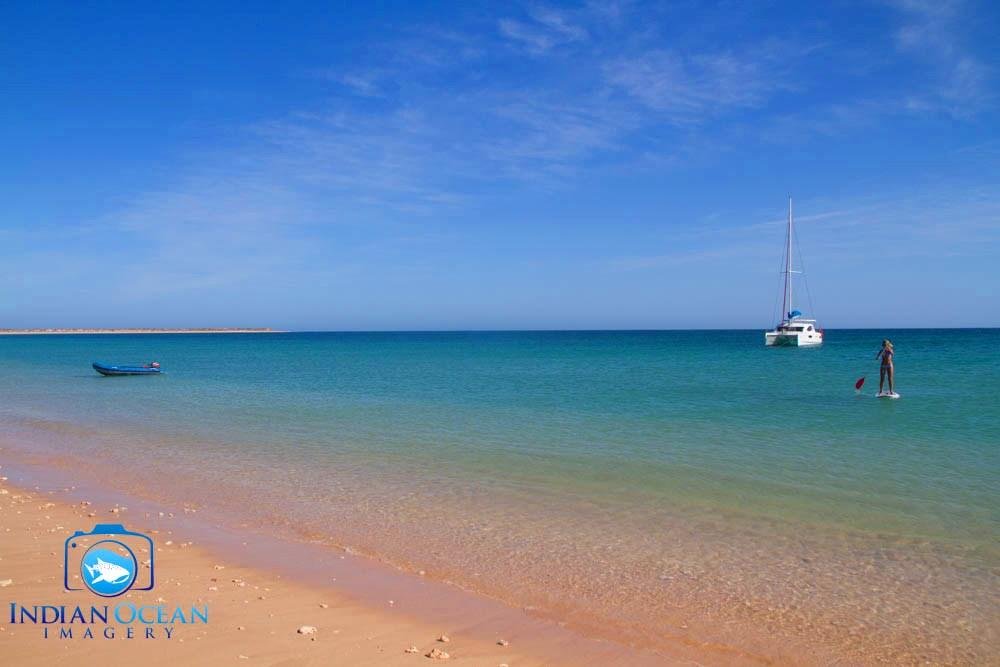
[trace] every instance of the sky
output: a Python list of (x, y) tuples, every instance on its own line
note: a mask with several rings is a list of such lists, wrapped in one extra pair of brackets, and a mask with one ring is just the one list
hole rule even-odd
[(2, 3), (0, 17), (0, 327), (261, 326), (300, 330), (763, 328), (774, 324), (788, 196), (793, 197), (798, 240), (810, 297), (795, 304), (826, 327), (1000, 326), (1000, 121), (998, 87), (1000, 4), (967, 0), (874, 0), (870, 2), (481, 2), (259, 3), (246, 0), (232, 3)]

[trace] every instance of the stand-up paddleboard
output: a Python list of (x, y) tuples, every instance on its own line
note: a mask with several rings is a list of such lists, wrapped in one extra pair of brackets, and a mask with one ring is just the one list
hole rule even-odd
[(876, 398), (885, 398), (896, 399), (900, 398), (900, 394), (893, 392), (886, 392), (885, 391), (876, 393)]

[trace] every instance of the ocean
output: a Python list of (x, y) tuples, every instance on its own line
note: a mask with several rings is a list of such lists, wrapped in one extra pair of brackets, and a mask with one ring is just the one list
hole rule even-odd
[[(736, 647), (748, 654), (782, 658), (822, 650), (848, 662), (886, 660), (969, 664), (997, 656), (1000, 557), (1000, 330), (828, 330), (825, 344), (815, 349), (765, 349), (762, 331), (315, 333), (212, 335), (78, 335), (0, 336), (0, 454), (50, 462), (118, 490), (157, 499), (193, 504), (223, 521), (351, 550), (485, 594), (591, 632), (654, 648), (664, 636)], [(895, 342), (898, 400), (876, 399), (879, 343), (886, 336)], [(89, 367), (94, 359), (114, 363), (160, 361), (165, 372), (159, 377), (101, 377)], [(853, 383), (868, 377), (860, 395)]]

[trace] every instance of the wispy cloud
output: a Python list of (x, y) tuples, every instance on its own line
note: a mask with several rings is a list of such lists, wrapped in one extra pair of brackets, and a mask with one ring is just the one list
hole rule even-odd
[(902, 24), (894, 34), (895, 44), (901, 52), (928, 64), (930, 70), (929, 85), (907, 96), (906, 107), (915, 111), (942, 111), (957, 117), (969, 117), (981, 111), (995, 100), (989, 85), (993, 72), (986, 64), (969, 52), (963, 40), (963, 24), (973, 19), (969, 14), (967, 4), (959, 0), (894, 0), (893, 4), (902, 16)]
[(589, 37), (588, 31), (583, 27), (573, 22), (566, 13), (545, 7), (536, 7), (529, 9), (527, 20), (518, 20), (511, 18), (502, 18), (497, 22), (499, 33), (511, 43), (535, 55), (542, 55), (559, 45), (583, 41)]
[[(1000, 187), (982, 188), (936, 187), (920, 193), (899, 193), (892, 197), (856, 197), (846, 202), (841, 198), (831, 204), (847, 207), (832, 209), (830, 201), (808, 200), (797, 205), (800, 210), (819, 212), (796, 216), (799, 241), (808, 247), (809, 264), (843, 267), (847, 264), (876, 264), (885, 257), (920, 259), (937, 256), (987, 256), (1000, 250)], [(692, 223), (685, 226), (687, 233), (672, 233), (661, 251), (609, 258), (605, 268), (616, 271), (659, 270), (696, 262), (711, 265), (721, 262), (739, 262), (769, 269), (780, 249), (782, 228), (786, 221), (778, 216), (763, 216), (760, 220), (705, 226)]]
[(575, 103), (568, 103), (546, 96), (530, 96), (526, 95), (499, 103), (494, 108), (495, 117), (512, 131), (499, 136), (486, 138), (479, 148), (487, 160), (493, 165), (492, 172), (533, 179), (557, 173), (566, 174), (581, 168), (585, 160), (599, 153), (610, 154), (622, 148), (620, 141), (623, 133), (638, 126), (639, 117), (609, 101), (591, 98), (578, 99)]
[[(509, 193), (560, 187), (609, 164), (622, 174), (679, 164), (675, 156), (712, 142), (731, 152), (747, 141), (840, 137), (899, 113), (908, 110), (945, 109), (956, 117), (982, 109), (989, 99), (989, 70), (963, 47), (956, 31), (961, 6), (899, 1), (894, 32), (885, 34), (885, 48), (921, 60), (934, 72), (935, 88), (894, 89), (879, 96), (841, 86), (842, 96), (799, 101), (825, 84), (809, 67), (811, 55), (822, 51), (823, 35), (799, 39), (735, 35), (730, 43), (664, 38), (645, 29), (640, 12), (626, 5), (590, 5), (571, 10), (534, 5), (515, 15), (512, 9), (465, 25), (409, 27), (357, 59), (324, 70), (318, 62), (314, 83), (332, 92), (332, 99), (306, 104), (243, 128), (238, 143), (155, 191), (140, 194), (102, 221), (103, 233), (127, 234), (159, 261), (134, 270), (147, 278), (130, 283), (136, 293), (243, 284), (278, 271), (316, 275), (336, 252), (363, 233), (328, 234), (331, 228), (381, 227), (390, 236), (419, 239), (435, 225), (435, 217), (453, 215), (500, 188)], [(754, 242), (755, 229), (726, 225), (707, 248), (708, 234), (674, 235), (675, 246), (609, 260), (614, 269), (649, 269), (697, 261), (724, 261), (772, 250), (770, 242)], [(842, 230), (862, 219), (832, 205), (812, 216)], [(901, 216), (875, 211), (897, 234), (909, 233)], [(923, 234), (937, 228), (913, 211)], [(982, 224), (986, 204), (972, 212)], [(836, 59), (836, 44), (825, 52)], [(843, 243), (831, 237), (831, 249)]]
[(354, 72), (341, 75), (335, 79), (357, 94), (370, 97), (376, 97), (382, 94), (378, 84), (378, 73), (374, 72), (360, 73)]
[(586, 29), (573, 23), (565, 13), (550, 8), (536, 7), (529, 11), (530, 16), (539, 24), (544, 26), (557, 35), (561, 35), (564, 41), (579, 41), (588, 38), (588, 33)]
[(663, 112), (676, 122), (695, 122), (705, 118), (719, 115), (735, 108), (757, 107), (763, 104), (772, 93), (789, 85), (777, 68), (780, 62), (775, 49), (768, 48), (750, 52), (681, 53), (675, 51), (653, 50), (639, 56), (622, 58), (608, 64), (603, 68), (608, 81), (652, 109)]

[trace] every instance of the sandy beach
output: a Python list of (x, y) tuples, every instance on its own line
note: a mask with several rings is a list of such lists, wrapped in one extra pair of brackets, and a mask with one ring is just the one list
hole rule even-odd
[(0, 647), (6, 664), (41, 665), (68, 658), (76, 664), (124, 664), (139, 659), (148, 664), (305, 664), (420, 665), (432, 651), (449, 655), (435, 660), (478, 665), (535, 665), (552, 663), (523, 653), (499, 634), (493, 642), (468, 637), (462, 628), (443, 628), (421, 622), (408, 614), (368, 609), (332, 590), (287, 581), (280, 575), (233, 564), (169, 531), (151, 530), (156, 546), (156, 566), (161, 577), (152, 591), (126, 593), (121, 600), (140, 605), (208, 605), (210, 623), (176, 628), (169, 640), (157, 626), (158, 637), (146, 639), (139, 630), (131, 641), (118, 626), (115, 639), (81, 637), (84, 628), (76, 624), (74, 639), (60, 639), (52, 627), (46, 640), (43, 625), (11, 623), (11, 601), (21, 605), (89, 605), (101, 600), (83, 591), (64, 592), (62, 585), (62, 541), (72, 528), (129, 516), (129, 528), (137, 527), (126, 509), (60, 502), (55, 493), (22, 490), (4, 483), (0, 488), (0, 583), (5, 612), (0, 623)]
[[(611, 642), (592, 639), (473, 594), (388, 573), (375, 566), (369, 589), (381, 601), (359, 600), (326, 571), (298, 579), (260, 565), (261, 558), (237, 552), (248, 543), (208, 547), (189, 537), (199, 529), (184, 527), (189, 512), (158, 511), (138, 500), (136, 507), (106, 500), (78, 500), (80, 488), (23, 487), (10, 483), (10, 466), (0, 468), (0, 648), (6, 664), (49, 665), (56, 659), (82, 664), (146, 664), (379, 665), (459, 664), (478, 665), (559, 665), (766, 664), (765, 660), (723, 649), (680, 645), (669, 655), (641, 651)], [(143, 532), (154, 540), (157, 578), (153, 590), (132, 590), (118, 598), (101, 598), (83, 590), (63, 590), (63, 544), (67, 537), (81, 527), (86, 531), (98, 523), (125, 525), (128, 530)], [(114, 610), (108, 621), (43, 623), (40, 607), (62, 608), (64, 622), (76, 607), (104, 606), (124, 605), (126, 618), (137, 608), (140, 618), (152, 620), (157, 608), (170, 617), (180, 608), (188, 623), (116, 622)], [(193, 621), (188, 609), (204, 609), (209, 623)]]

